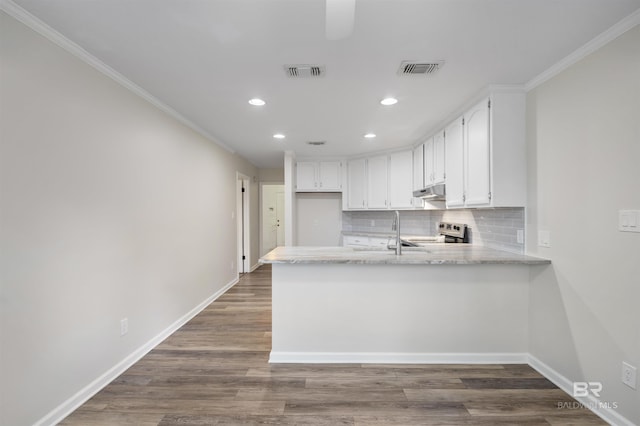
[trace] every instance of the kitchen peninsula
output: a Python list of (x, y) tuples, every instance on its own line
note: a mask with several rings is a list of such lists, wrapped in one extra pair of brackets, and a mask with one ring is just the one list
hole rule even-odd
[(273, 321), (271, 362), (471, 363), (491, 363), (526, 362), (528, 330), (529, 288), (530, 275), (551, 264), (548, 260), (466, 244), (432, 245), (397, 256), (393, 251), (358, 249), (343, 247), (279, 247), (263, 257), (259, 262), (273, 265)]

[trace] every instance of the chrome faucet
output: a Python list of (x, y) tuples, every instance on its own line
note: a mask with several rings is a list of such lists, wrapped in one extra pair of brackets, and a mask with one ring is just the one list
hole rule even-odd
[(400, 234), (400, 214), (398, 210), (395, 211), (395, 216), (394, 221), (392, 225), (392, 230), (396, 230), (396, 237), (395, 254), (397, 255), (401, 255), (402, 253), (402, 244)]

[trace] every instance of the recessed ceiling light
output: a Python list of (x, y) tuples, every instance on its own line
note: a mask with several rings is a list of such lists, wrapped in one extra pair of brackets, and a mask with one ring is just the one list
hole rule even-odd
[(263, 100), (258, 98), (253, 98), (248, 101), (248, 103), (254, 106), (262, 106), (266, 104), (267, 103)]
[(376, 136), (376, 134), (372, 133), (368, 133), (364, 135), (365, 138), (370, 139), (375, 138)]
[(393, 105), (397, 103), (398, 101), (397, 99), (389, 97), (390, 98), (385, 98), (380, 101), (381, 104), (387, 106)]
[(285, 137), (285, 135), (280, 133), (277, 133), (273, 135), (273, 138), (278, 139), (284, 139)]

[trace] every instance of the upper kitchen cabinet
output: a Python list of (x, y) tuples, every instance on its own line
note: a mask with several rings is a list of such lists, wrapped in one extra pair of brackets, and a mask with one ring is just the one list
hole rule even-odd
[(367, 207), (370, 209), (385, 209), (389, 207), (388, 200), (388, 156), (385, 155), (368, 158), (367, 161)]
[(466, 165), (465, 186), (465, 204), (468, 206), (489, 205), (492, 197), (491, 191), (490, 128), (490, 100), (484, 100), (472, 108), (464, 115), (463, 130), (465, 144), (464, 147), (466, 152), (464, 157)]
[(423, 188), (430, 185), (444, 183), (445, 179), (445, 131), (441, 130), (426, 142), (424, 144), (424, 157), (423, 161), (424, 167), (424, 184)]
[(435, 135), (432, 142), (433, 148), (432, 150), (433, 162), (432, 183), (435, 184), (445, 183), (445, 131), (443, 130)]
[(412, 170), (413, 160), (413, 152), (410, 150), (390, 154), (389, 158), (388, 201), (389, 207), (393, 209), (408, 208), (412, 208), (414, 200), (413, 195), (413, 174)]
[(298, 161), (296, 164), (296, 192), (338, 192), (342, 191), (341, 178), (341, 173), (342, 163), (339, 161)]
[(461, 118), (456, 120), (446, 127), (445, 132), (446, 137), (445, 144), (446, 154), (445, 158), (446, 164), (446, 208), (464, 207), (464, 154), (463, 119)]
[[(346, 210), (362, 210), (412, 209), (416, 207), (413, 195), (413, 150), (408, 150), (361, 159), (347, 161), (347, 176), (345, 190), (343, 194), (343, 204)], [(419, 207), (423, 207), (420, 199), (420, 203)]]
[(366, 175), (366, 159), (347, 160), (347, 175), (346, 190), (343, 194), (343, 205), (348, 209), (366, 209), (366, 190), (367, 186)]
[(461, 119), (454, 121), (446, 130), (446, 173), (447, 207), (516, 207), (526, 205), (525, 93), (519, 90), (508, 91), (495, 92), (468, 110)]
[(424, 176), (425, 172), (424, 167), (424, 150), (425, 144), (421, 144), (413, 149), (413, 190), (422, 190), (425, 186), (425, 180)]

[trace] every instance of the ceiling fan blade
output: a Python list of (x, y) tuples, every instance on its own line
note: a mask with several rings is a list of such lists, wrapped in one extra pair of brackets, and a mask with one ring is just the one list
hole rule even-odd
[(326, 38), (329, 40), (339, 40), (350, 36), (353, 31), (355, 14), (355, 6), (356, 0), (326, 0)]

